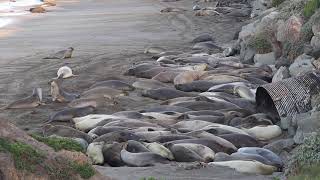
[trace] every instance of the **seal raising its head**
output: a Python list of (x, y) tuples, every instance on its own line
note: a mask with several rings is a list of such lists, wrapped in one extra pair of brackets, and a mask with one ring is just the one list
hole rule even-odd
[(16, 101), (11, 103), (3, 108), (4, 109), (16, 109), (29, 108), (33, 108), (38, 106), (42, 104), (41, 102), (42, 100), (42, 89), (40, 88), (34, 88), (33, 91), (32, 95), (22, 99)]

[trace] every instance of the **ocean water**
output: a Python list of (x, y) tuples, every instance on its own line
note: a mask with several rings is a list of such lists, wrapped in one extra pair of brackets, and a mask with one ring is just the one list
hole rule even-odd
[(6, 0), (0, 0), (0, 28), (4, 27), (12, 23), (14, 23), (15, 19), (16, 19), (20, 16), (25, 15), (31, 13), (28, 11), (30, 7), (43, 4), (44, 3), (39, 0), (15, 0), (15, 3), (14, 1)]

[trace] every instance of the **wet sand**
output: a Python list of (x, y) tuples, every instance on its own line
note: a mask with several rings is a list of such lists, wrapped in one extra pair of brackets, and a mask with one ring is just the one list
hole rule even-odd
[[(29, 95), (34, 87), (40, 87), (44, 89), (44, 94), (47, 105), (27, 110), (1, 110), (1, 117), (8, 119), (24, 130), (33, 131), (40, 127), (48, 118), (51, 113), (64, 108), (66, 104), (50, 102), (48, 81), (55, 77), (57, 69), (67, 63), (79, 77), (66, 80), (63, 85), (68, 90), (74, 92), (82, 92), (95, 82), (110, 79), (123, 79), (129, 82), (133, 81), (134, 77), (123, 77), (123, 72), (134, 63), (144, 61), (154, 61), (147, 55), (143, 54), (144, 49), (149, 46), (161, 46), (168, 50), (174, 50), (189, 51), (191, 46), (190, 42), (195, 36), (204, 32), (212, 33), (218, 44), (223, 45), (232, 40), (236, 32), (246, 23), (233, 18), (214, 16), (196, 17), (192, 11), (193, 1), (186, 0), (170, 3), (163, 3), (158, 0), (119, 0), (115, 1), (105, 0), (84, 0), (80, 1), (57, 1), (58, 6), (49, 9), (49, 13), (41, 14), (29, 14), (19, 21), (9, 25), (0, 30), (0, 52), (1, 56), (0, 67), (0, 104), (4, 105), (18, 99)], [(184, 179), (195, 179), (198, 173), (203, 173), (205, 177), (197, 179), (256, 179), (256, 177), (241, 175), (233, 171), (217, 168), (217, 172), (212, 173), (212, 169), (206, 169), (187, 171), (177, 171), (168, 167), (159, 167), (159, 171), (152, 171), (147, 168), (108, 168), (100, 168), (102, 173), (115, 177), (128, 178), (122, 174), (131, 175), (132, 171), (137, 172), (134, 178), (152, 175), (161, 175), (167, 173), (166, 179), (179, 179), (177, 173)], [(156, 102), (147, 98), (136, 96), (137, 98), (116, 107), (105, 108), (97, 113), (109, 113), (121, 110), (137, 109)], [(63, 60), (45, 60), (41, 58), (53, 52), (69, 47), (75, 47), (74, 58)], [(161, 15), (160, 10), (168, 6), (189, 9), (184, 14), (170, 13)]]

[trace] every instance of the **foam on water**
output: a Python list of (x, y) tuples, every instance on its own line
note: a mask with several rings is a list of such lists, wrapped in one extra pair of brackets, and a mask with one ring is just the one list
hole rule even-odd
[(14, 20), (10, 18), (2, 18), (1, 16), (0, 21), (0, 28), (5, 26), (9, 24)]

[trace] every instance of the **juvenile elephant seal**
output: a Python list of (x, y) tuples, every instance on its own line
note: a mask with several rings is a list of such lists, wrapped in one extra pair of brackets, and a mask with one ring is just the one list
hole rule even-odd
[(58, 77), (60, 78), (54, 79), (52, 80), (50, 84), (51, 84), (51, 91), (52, 101), (63, 102), (70, 102), (80, 97), (80, 95), (75, 93), (69, 93), (65, 91), (62, 87), (62, 77)]
[(206, 34), (202, 34), (198, 36), (192, 40), (192, 43), (196, 43), (210, 41), (214, 41), (213, 37), (209, 34), (205, 33)]
[(228, 123), (230, 126), (248, 128), (253, 128), (253, 127), (262, 125), (263, 126), (273, 125), (272, 121), (263, 117), (259, 117), (259, 114), (255, 114), (244, 118), (238, 117), (236, 117), (229, 121)]
[(155, 165), (157, 163), (168, 163), (168, 160), (160, 155), (155, 153), (149, 152), (136, 153), (132, 153), (128, 152), (125, 148), (121, 150), (121, 158), (123, 162), (130, 166), (138, 167), (151, 166)]
[(96, 127), (89, 131), (88, 134), (89, 135), (93, 138), (95, 139), (96, 138), (105, 134), (117, 131), (123, 130), (127, 130), (129, 128), (124, 127), (114, 126), (105, 127), (100, 126)]
[(75, 127), (80, 130), (83, 131), (87, 132), (94, 128), (98, 126), (99, 124), (100, 123), (104, 121), (109, 122), (113, 121), (118, 118), (116, 117), (111, 115), (97, 114), (90, 114), (86, 116), (73, 118), (72, 120), (75, 124)]
[(49, 117), (49, 123), (53, 121), (68, 121), (72, 120), (72, 118), (76, 117), (80, 117), (85, 116), (91, 113), (95, 110), (95, 108), (91, 106), (86, 106), (88, 107), (72, 108), (68, 108), (60, 111), (53, 114)]
[(32, 108), (36, 107), (42, 104), (42, 89), (40, 88), (34, 88), (31, 96), (26, 97), (19, 100), (13, 102), (1, 108), (2, 109), (17, 109)]
[(156, 67), (149, 69), (145, 71), (140, 72), (135, 74), (136, 77), (141, 78), (145, 78), (150, 79), (157, 75), (158, 74), (162, 72), (168, 71), (172, 69), (167, 67), (162, 67), (163, 66), (159, 67)]
[(253, 154), (257, 154), (265, 158), (271, 162), (276, 166), (281, 168), (284, 165), (283, 162), (280, 157), (271, 151), (267, 149), (255, 147), (246, 147), (238, 149), (238, 152), (243, 153)]
[(156, 80), (150, 79), (140, 79), (142, 80), (138, 80), (131, 85), (137, 89), (148, 90), (160, 88), (167, 87), (167, 85)]
[(87, 149), (87, 152), (86, 153), (90, 159), (93, 165), (94, 164), (100, 164), (100, 165), (104, 163), (104, 157), (102, 151), (103, 145), (104, 147), (104, 142), (92, 142), (94, 143), (90, 143)]
[(45, 13), (46, 11), (44, 7), (40, 6), (36, 6), (36, 7), (31, 8), (28, 10), (32, 13)]
[(140, 73), (141, 72), (151, 69), (155, 67), (159, 67), (159, 65), (152, 63), (143, 63), (136, 65), (128, 69), (124, 74), (124, 75), (133, 76), (134, 76)]
[(138, 119), (149, 118), (143, 115), (143, 114), (136, 111), (120, 111), (118, 112), (117, 112), (113, 114), (112, 115), (120, 117), (123, 117), (131, 119)]
[(106, 105), (113, 105), (117, 104), (117, 101), (115, 99), (111, 99), (107, 98), (103, 97), (105, 98), (85, 98), (75, 99), (69, 103), (68, 104), (69, 107), (76, 108), (80, 108), (90, 106), (95, 108), (102, 107)]
[(229, 143), (224, 144), (219, 141), (218, 141), (211, 139), (204, 138), (200, 138), (198, 139), (193, 139), (177, 140), (165, 143), (164, 145), (166, 146), (172, 144), (190, 143), (196, 144), (200, 144), (208, 147), (214, 151), (215, 152), (222, 152), (229, 153), (229, 154), (233, 153), (237, 151), (237, 148), (231, 144), (231, 147)]
[(95, 139), (94, 142), (103, 142), (107, 143), (118, 142), (125, 142), (129, 140), (138, 140), (142, 139), (141, 137), (134, 134), (127, 130), (118, 130), (120, 131), (111, 132), (103, 135)]
[[(193, 159), (195, 158), (185, 157), (183, 159), (183, 156), (185, 156), (189, 154), (193, 155), (193, 156), (190, 157), (194, 157), (194, 155), (193, 154), (195, 153), (199, 156), (195, 156), (197, 158), (200, 157), (200, 159), (199, 160), (203, 162), (209, 162), (213, 161), (215, 154), (213, 150), (201, 144), (187, 143), (183, 143), (179, 144), (169, 145), (169, 148), (171, 145), (171, 147), (175, 152), (175, 156), (179, 157), (179, 159), (180, 161), (184, 159), (184, 160), (188, 159), (187, 160)], [(192, 151), (186, 154), (177, 154), (177, 149), (179, 149), (179, 145), (180, 147), (184, 147), (186, 149), (181, 148), (181, 150), (183, 150)]]
[(244, 173), (256, 174), (269, 175), (276, 171), (277, 168), (273, 166), (263, 164), (263, 163), (253, 160), (234, 160), (232, 161), (214, 162), (210, 162), (209, 165), (216, 166), (224, 166), (232, 168), (239, 172)]
[(225, 139), (230, 142), (238, 148), (245, 147), (260, 147), (261, 145), (261, 143), (254, 138), (248, 135), (242, 134), (238, 134), (238, 133), (236, 134), (226, 134), (220, 135), (218, 136), (224, 139)]
[(102, 149), (102, 151), (104, 158), (105, 162), (109, 165), (113, 167), (117, 167), (124, 166), (125, 164), (122, 160), (120, 156), (120, 153), (123, 148), (125, 144), (126, 143), (122, 143), (114, 142), (110, 144), (105, 144)]
[(211, 88), (213, 86), (217, 84), (214, 82), (202, 80), (197, 80), (195, 81), (194, 81), (190, 83), (183, 84), (179, 84), (175, 85), (175, 88), (182, 91), (189, 92), (193, 91), (198, 92), (204, 92)]
[(180, 74), (179, 70), (178, 72), (174, 71), (164, 71), (166, 72), (162, 72), (153, 77), (152, 79), (155, 80), (165, 83), (173, 83), (175, 77), (179, 75)]
[(114, 99), (116, 97), (123, 96), (127, 95), (127, 94), (120, 90), (115, 89), (107, 87), (96, 87), (92, 89), (90, 89), (86, 91), (81, 94), (81, 97), (86, 98), (105, 98), (103, 97), (110, 99)]
[(159, 106), (155, 106), (142, 110), (138, 111), (141, 113), (150, 112), (178, 112), (183, 113), (189, 111), (191, 111), (191, 109), (181, 107), (177, 106), (163, 105), (157, 105)]
[(233, 159), (231, 160), (255, 160), (267, 165), (269, 165), (277, 167), (274, 163), (271, 162), (267, 159), (257, 154), (253, 154), (237, 152), (232, 154), (229, 156)]
[(142, 142), (145, 147), (147, 147), (151, 152), (161, 155), (161, 156), (170, 160), (173, 160), (174, 159), (173, 155), (170, 150), (167, 149), (167, 148), (160, 144), (155, 142), (151, 143), (148, 143)]
[(134, 89), (134, 87), (127, 83), (119, 80), (106, 80), (108, 81), (104, 81), (98, 82), (92, 85), (90, 88), (91, 89), (98, 87), (107, 87), (119, 90), (126, 91), (133, 91)]
[(92, 137), (91, 137), (87, 134), (81, 131), (75, 129), (71, 127), (60, 125), (55, 125), (55, 126), (48, 124), (46, 124), (43, 128), (43, 135), (45, 136), (56, 135), (64, 137), (68, 137), (73, 138), (75, 137), (84, 139), (89, 143), (91, 143), (93, 141)]
[(200, 155), (193, 151), (182, 145), (176, 144), (169, 144), (167, 145), (170, 150), (173, 154), (175, 161), (180, 162), (203, 162), (205, 161)]
[(214, 102), (214, 103), (203, 101), (197, 101), (193, 102), (183, 102), (175, 104), (175, 106), (178, 106), (190, 109), (195, 111), (202, 110), (215, 110), (226, 109), (235, 108), (239, 108), (239, 107), (231, 103), (227, 102)]
[(67, 66), (62, 66), (64, 67), (59, 68), (57, 72), (57, 78), (61, 77), (64, 78), (76, 77), (78, 75), (74, 75), (72, 70), (71, 68)]
[(202, 110), (198, 111), (191, 111), (184, 113), (186, 114), (196, 116), (208, 115), (213, 116), (223, 116), (224, 118), (224, 114), (218, 111), (206, 110)]
[(132, 153), (150, 152), (150, 150), (145, 146), (141, 143), (137, 141), (133, 140), (128, 140), (127, 143), (127, 151), (131, 152)]
[(207, 72), (205, 71), (185, 71), (187, 72), (182, 72), (174, 78), (174, 83), (175, 85), (184, 84), (190, 83), (196, 80), (198, 80), (202, 78), (207, 75)]
[(159, 11), (162, 13), (178, 12), (182, 12), (187, 10), (180, 8), (169, 7), (165, 8)]
[(156, 142), (163, 143), (177, 140), (190, 139), (194, 139), (194, 137), (185, 135), (175, 134), (171, 134), (173, 135), (161, 135), (154, 137), (149, 140), (152, 142)]
[(215, 52), (223, 51), (223, 48), (220, 47), (215, 44), (211, 41), (205, 41), (207, 42), (202, 42), (196, 43), (193, 47), (194, 50), (218, 50)]
[(43, 58), (44, 59), (64, 59), (71, 58), (72, 54), (74, 50), (74, 48), (70, 47), (65, 50), (62, 50), (55, 53), (47, 57)]
[(244, 98), (250, 101), (255, 103), (255, 99), (256, 99), (255, 95), (255, 91), (248, 88), (249, 87), (243, 86), (237, 86), (235, 87), (234, 88), (234, 94), (236, 94), (243, 98)]
[(258, 139), (259, 140), (270, 140), (281, 135), (282, 133), (282, 131), (280, 127), (276, 125), (270, 125), (264, 126), (260, 125), (262, 126), (256, 126), (252, 128), (248, 129), (242, 129), (245, 131), (251, 135), (252, 135)]
[(144, 53), (146, 54), (150, 53), (148, 54), (159, 54), (166, 51), (164, 50), (166, 49), (159, 47), (149, 47), (145, 49)]
[(175, 98), (180, 97), (188, 97), (193, 96), (195, 95), (191, 94), (185, 92), (170, 88), (159, 88), (157, 89), (147, 90), (143, 92), (142, 91), (142, 96), (143, 96), (158, 100), (166, 100)]

